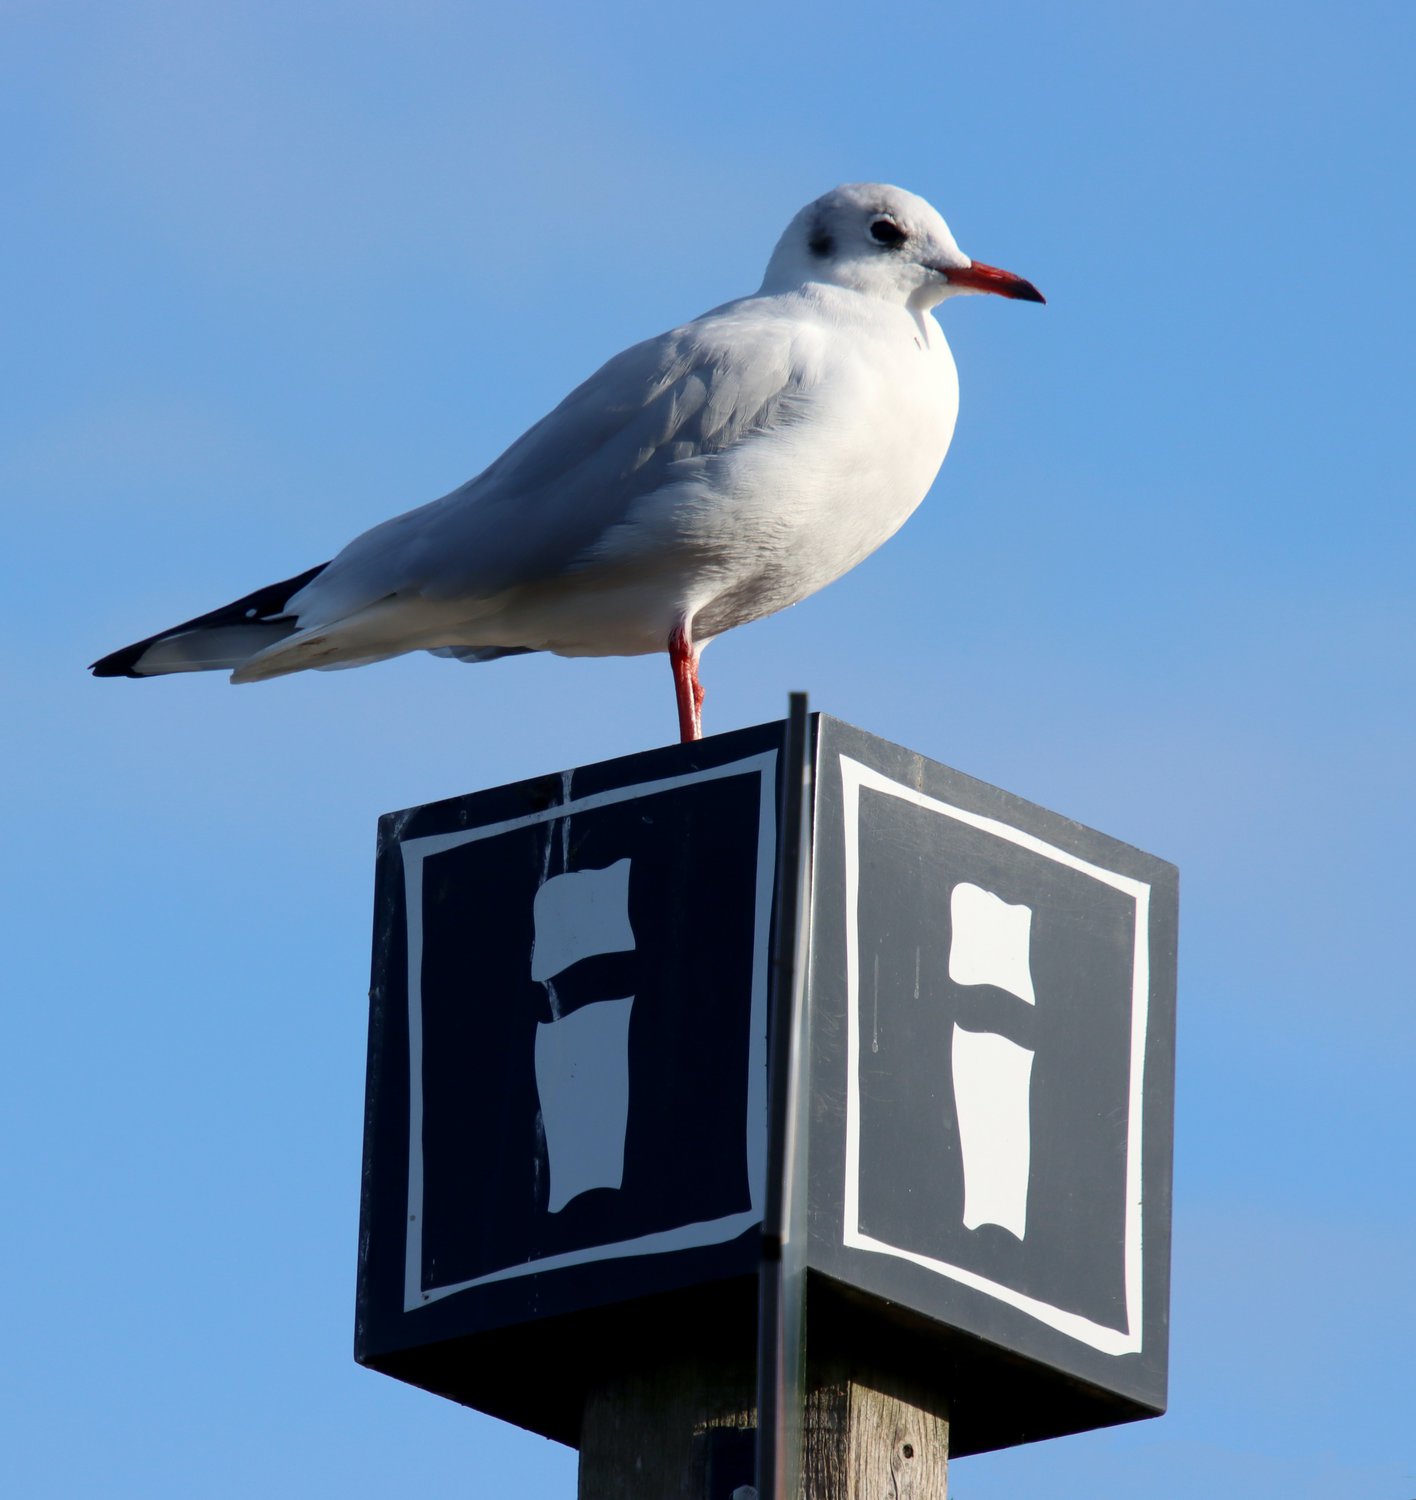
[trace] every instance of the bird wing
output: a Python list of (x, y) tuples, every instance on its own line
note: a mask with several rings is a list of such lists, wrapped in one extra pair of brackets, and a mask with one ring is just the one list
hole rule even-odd
[(490, 600), (507, 591), (573, 571), (654, 490), (703, 466), (749, 434), (791, 419), (794, 403), (812, 382), (814, 360), (804, 358), (802, 320), (776, 315), (747, 298), (614, 356), (474, 479), (434, 502), (378, 525), (351, 542), (308, 587), (289, 601), (302, 633), (327, 628), (373, 606), (405, 601), (410, 605)]

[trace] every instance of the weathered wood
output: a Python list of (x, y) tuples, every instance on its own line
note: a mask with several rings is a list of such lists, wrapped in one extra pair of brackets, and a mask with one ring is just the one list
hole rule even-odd
[(665, 1361), (653, 1369), (608, 1375), (591, 1393), (586, 1403), (581, 1437), (578, 1500), (706, 1500), (713, 1432), (719, 1429), (751, 1430), (755, 1421), (755, 1373), (750, 1360), (684, 1359)]
[(846, 1366), (809, 1370), (806, 1418), (804, 1500), (946, 1500), (949, 1421), (942, 1406), (920, 1392), (901, 1386), (886, 1391), (856, 1379)]
[[(745, 1363), (682, 1360), (665, 1363), (651, 1371), (612, 1375), (593, 1391), (586, 1406), (580, 1454), (578, 1500), (729, 1500), (731, 1489), (709, 1493), (714, 1431), (750, 1429), (755, 1421), (753, 1370)], [(845, 1365), (808, 1366), (803, 1500), (946, 1500), (949, 1423), (943, 1407), (918, 1391), (902, 1386), (886, 1391), (860, 1381)]]

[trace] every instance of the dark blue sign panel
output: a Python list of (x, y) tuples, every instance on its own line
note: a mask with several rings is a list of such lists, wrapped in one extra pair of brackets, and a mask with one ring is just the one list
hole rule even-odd
[[(721, 766), (580, 795), (568, 784), (564, 799), (542, 812), (400, 841), (408, 918), (409, 1176), (405, 1310), (471, 1287), (594, 1260), (652, 1254), (732, 1240), (761, 1219), (767, 952), (775, 845), (774, 755), (770, 752)], [(705, 852), (699, 861), (679, 858), (685, 848)], [(724, 868), (756, 878), (723, 880)]]
[(687, 755), (674, 748), (395, 814), (381, 823), (357, 1352), (368, 1364), (405, 1350), (755, 1272), (765, 1173), (767, 991), (777, 835), (778, 732), (772, 728), (720, 737)]

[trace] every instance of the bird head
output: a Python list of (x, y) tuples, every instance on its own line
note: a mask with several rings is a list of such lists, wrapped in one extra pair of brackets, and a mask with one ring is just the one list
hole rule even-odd
[(839, 286), (916, 310), (929, 309), (951, 296), (983, 292), (1040, 303), (1046, 299), (1022, 277), (969, 259), (959, 248), (943, 218), (924, 199), (896, 187), (879, 184), (847, 184), (823, 195), (798, 213), (780, 239), (769, 263), (762, 290), (771, 293), (815, 282)]

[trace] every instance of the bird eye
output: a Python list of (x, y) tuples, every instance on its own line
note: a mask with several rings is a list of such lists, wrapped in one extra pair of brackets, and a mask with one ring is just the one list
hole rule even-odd
[(879, 243), (890, 248), (898, 247), (907, 239), (907, 233), (891, 218), (883, 217), (875, 220), (871, 223), (869, 231), (872, 237)]

